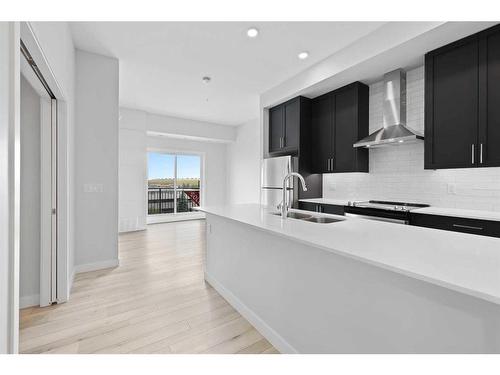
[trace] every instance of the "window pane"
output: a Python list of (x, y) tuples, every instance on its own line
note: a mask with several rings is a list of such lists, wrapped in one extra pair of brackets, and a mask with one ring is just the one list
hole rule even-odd
[(192, 211), (192, 207), (200, 206), (200, 181), (201, 161), (199, 156), (191, 155), (177, 155), (177, 212), (187, 212)]
[(148, 214), (174, 213), (174, 183), (175, 161), (175, 155), (155, 153), (148, 153)]

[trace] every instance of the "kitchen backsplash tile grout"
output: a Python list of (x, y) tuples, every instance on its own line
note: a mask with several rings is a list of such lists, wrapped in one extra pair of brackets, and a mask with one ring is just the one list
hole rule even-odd
[[(488, 168), (433, 170), (424, 170), (424, 143), (418, 143), (370, 150), (370, 173), (344, 173), (323, 175), (323, 197), (331, 199), (374, 199), (401, 200), (428, 204), (441, 207), (500, 211), (500, 168)], [(407, 126), (424, 134), (424, 70), (423, 66), (407, 72)], [(369, 133), (382, 127), (383, 82), (376, 82), (370, 86)]]

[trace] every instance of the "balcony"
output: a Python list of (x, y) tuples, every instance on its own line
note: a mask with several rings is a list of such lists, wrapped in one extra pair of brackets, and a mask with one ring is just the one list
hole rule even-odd
[(172, 187), (154, 187), (148, 186), (148, 215), (165, 214), (169, 214), (185, 212), (192, 212), (194, 207), (198, 207), (200, 203), (200, 188), (185, 188), (179, 187), (175, 189)]

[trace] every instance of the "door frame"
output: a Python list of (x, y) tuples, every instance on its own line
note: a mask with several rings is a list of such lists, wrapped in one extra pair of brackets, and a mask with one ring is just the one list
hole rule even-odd
[[(52, 284), (42, 281), (42, 252), (41, 257), (40, 304), (46, 305), (48, 300), (44, 296), (56, 294), (57, 298), (52, 300), (59, 303), (66, 302), (69, 298), (70, 291), (74, 274), (74, 267), (71, 263), (70, 253), (73, 248), (72, 235), (70, 230), (72, 218), (70, 210), (71, 206), (70, 199), (71, 174), (70, 139), (70, 117), (68, 111), (68, 97), (59, 84), (40, 44), (33, 28), (29, 22), (20, 22), (20, 37), (33, 58), (37, 66), (57, 100), (56, 108), (52, 108), (52, 103), (41, 100), (41, 114), (49, 109), (57, 114), (57, 130), (51, 134), (52, 140), (55, 144), (57, 157), (51, 161), (57, 171), (54, 181), (50, 181), (55, 185), (57, 193), (53, 198), (55, 200), (54, 204), (57, 208), (57, 215), (53, 216), (55, 230), (53, 234), (54, 240), (57, 244), (56, 255), (52, 255), (50, 261), (57, 259), (56, 268), (57, 274), (43, 272), (44, 277), (57, 278), (57, 289), (49, 293), (41, 286)], [(51, 127), (54, 126), (51, 115)]]
[(0, 22), (0, 279), (0, 353), (17, 353), (19, 340), (19, 288), (20, 216), (20, 61), (19, 22)]
[[(146, 169), (145, 194), (145, 206), (146, 224), (152, 224), (166, 222), (187, 220), (196, 219), (200, 219), (205, 217), (204, 213), (200, 212), (195, 213), (167, 214), (148, 215), (148, 181), (149, 177), (148, 172), (148, 158), (146, 157), (145, 165)], [(178, 155), (195, 155), (200, 157), (200, 207), (205, 200), (205, 165), (206, 153), (199, 151), (193, 151), (171, 148), (148, 147), (146, 151), (147, 154), (152, 153), (169, 154), (177, 156)], [(176, 162), (177, 158), (175, 158), (174, 172), (176, 177), (177, 169), (177, 164)]]

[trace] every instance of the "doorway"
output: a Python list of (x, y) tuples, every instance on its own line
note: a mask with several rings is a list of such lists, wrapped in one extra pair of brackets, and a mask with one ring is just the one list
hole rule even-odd
[(202, 185), (202, 170), (203, 160), (202, 155), (196, 154), (152, 151), (148, 153), (148, 171), (147, 204), (148, 223), (155, 223), (169, 221), (196, 219), (203, 217), (202, 213), (198, 212), (195, 208), (200, 206), (203, 196)]

